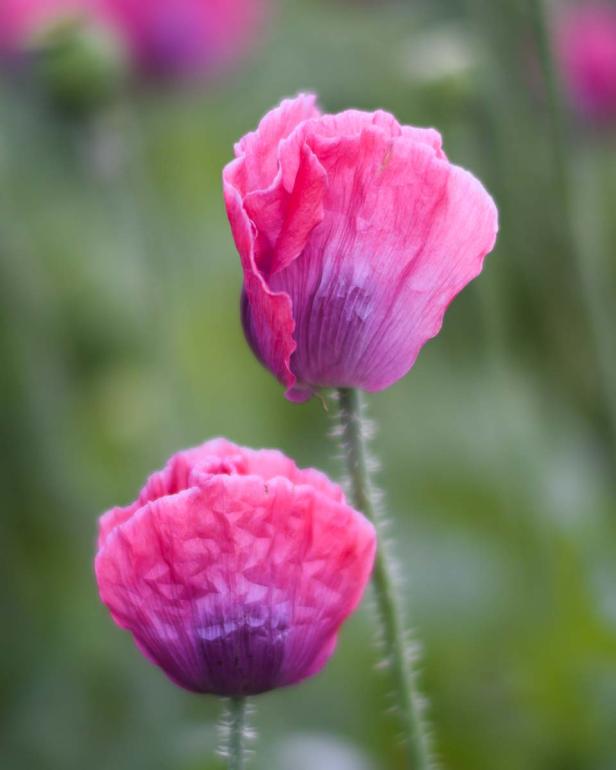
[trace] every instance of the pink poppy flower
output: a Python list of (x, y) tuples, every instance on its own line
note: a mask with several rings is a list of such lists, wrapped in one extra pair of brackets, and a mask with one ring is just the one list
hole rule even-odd
[(130, 630), (139, 649), (177, 684), (192, 691), (230, 696), (254, 694), (299, 681), (320, 671), (333, 652), (339, 628), (361, 599), (373, 565), (376, 538), (373, 526), (359, 513), (347, 505), (342, 490), (317, 470), (301, 470), (279, 451), (243, 449), (221, 438), (174, 455), (163, 470), (153, 474), (135, 502), (126, 508), (113, 508), (101, 517), (95, 569), (101, 598), (120, 627)]
[(16, 54), (24, 51), (32, 40), (49, 25), (57, 22), (70, 15), (83, 13), (88, 5), (87, 0), (0, 0), (0, 52), (7, 54)]
[(564, 79), (568, 89), (572, 103), (585, 115), (594, 119), (602, 120), (616, 117), (616, 6), (610, 4), (593, 2), (569, 7), (562, 11), (557, 23), (557, 50)]
[(257, 35), (263, 14), (263, 0), (97, 0), (102, 15), (125, 43), (138, 69), (149, 75), (177, 77), (194, 76), (208, 74), (233, 61), (244, 52)]
[(256, 131), (248, 134), (235, 145), (235, 158), (222, 173), (227, 211), (244, 272), (242, 318), (247, 339), (258, 358), (282, 382), (289, 400), (304, 401), (319, 387), (358, 387), (372, 392), (388, 387), (410, 370), (424, 342), (438, 333), (448, 304), (457, 293), (481, 271), (483, 260), (494, 244), (497, 230), (497, 212), (491, 197), (470, 173), (450, 163), (442, 150), (440, 135), (434, 130), (401, 126), (392, 115), (382, 111), (369, 113), (351, 110), (335, 115), (321, 115), (312, 95), (299, 95), (266, 114)]

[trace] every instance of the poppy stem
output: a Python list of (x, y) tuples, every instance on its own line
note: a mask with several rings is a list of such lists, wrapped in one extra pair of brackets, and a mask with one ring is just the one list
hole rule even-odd
[(381, 522), (375, 502), (375, 494), (370, 477), (366, 430), (363, 418), (363, 406), (360, 393), (354, 389), (340, 388), (338, 392), (339, 407), (338, 414), (342, 446), (353, 505), (375, 524), (379, 541), (372, 579), (380, 618), (387, 663), (391, 673), (395, 691), (396, 702), (404, 732), (409, 770), (436, 770), (431, 754), (428, 732), (423, 716), (422, 699), (418, 691), (407, 632), (404, 626), (400, 601), (394, 583), (391, 558), (388, 554)]
[(228, 758), (228, 770), (243, 770), (246, 765), (247, 710), (247, 701), (245, 697), (231, 697), (228, 702), (226, 717), (226, 721), (228, 732), (227, 756)]
[(586, 315), (595, 355), (599, 387), (602, 393), (607, 424), (609, 428), (612, 452), (616, 452), (616, 366), (612, 351), (613, 321), (606, 312), (603, 298), (587, 254), (583, 253), (576, 224), (578, 207), (574, 198), (575, 183), (569, 159), (571, 152), (568, 143), (566, 128), (567, 123), (560, 81), (555, 62), (548, 20), (548, 11), (545, 0), (531, 0), (530, 5), (531, 20), (546, 92), (548, 126), (552, 154), (553, 182), (561, 210), (564, 235), (563, 247), (569, 254), (576, 272), (581, 298)]

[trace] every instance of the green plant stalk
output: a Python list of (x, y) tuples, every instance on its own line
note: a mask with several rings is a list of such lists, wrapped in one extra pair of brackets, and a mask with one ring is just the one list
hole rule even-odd
[(556, 69), (547, 15), (546, 0), (530, 0), (529, 10), (545, 85), (548, 110), (549, 130), (553, 155), (554, 186), (561, 207), (563, 227), (567, 236), (564, 240), (577, 273), (582, 301), (588, 318), (589, 328), (592, 335), (597, 369), (610, 430), (612, 449), (616, 454), (616, 357), (612, 342), (613, 337), (612, 322), (606, 312), (591, 269), (580, 247), (577, 229), (575, 225), (576, 215), (566, 133), (566, 116), (559, 79)]
[(392, 567), (382, 535), (371, 483), (367, 457), (366, 439), (362, 421), (362, 407), (360, 393), (353, 389), (338, 389), (339, 404), (338, 413), (342, 445), (353, 505), (375, 524), (379, 541), (372, 579), (380, 618), (385, 649), (395, 691), (396, 704), (403, 727), (409, 770), (434, 770), (427, 730), (422, 713), (422, 700), (418, 691), (400, 606), (392, 574)]
[(227, 751), (228, 757), (228, 770), (243, 770), (246, 765), (246, 754), (245, 747), (247, 727), (247, 702), (245, 697), (234, 697), (229, 700), (227, 715), (228, 725), (229, 730)]

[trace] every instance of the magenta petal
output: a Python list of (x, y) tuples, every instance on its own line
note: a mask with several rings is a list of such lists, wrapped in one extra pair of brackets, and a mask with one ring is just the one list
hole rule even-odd
[[(257, 356), (287, 388), (293, 389), (296, 380), (289, 364), (296, 345), (293, 336), (294, 324), (290, 299), (285, 293), (272, 291), (269, 282), (271, 275), (283, 269), (301, 254), (313, 229), (323, 218), (323, 200), (326, 182), (324, 170), (312, 151), (300, 143), (300, 137), (292, 133), (279, 150), (278, 171), (267, 188), (255, 190), (242, 199), (233, 181), (236, 175), (229, 167), (225, 170), (224, 191), (228, 214), (244, 271), (244, 291), (242, 301), (242, 321), (247, 338)], [(297, 100), (281, 113), (282, 123), (266, 124), (266, 135), (275, 128), (284, 133), (298, 116), (297, 111), (303, 114), (312, 109), (313, 99), (306, 97)], [(259, 144), (261, 129), (246, 145)]]
[(250, 308), (250, 312), (244, 312), (243, 317), (244, 329), (256, 355), (263, 364), (272, 371), (279, 380), (288, 387), (292, 387), (296, 381), (290, 366), (291, 356), (295, 348), (295, 342), (293, 338), (294, 323), (290, 298), (283, 292), (272, 292), (255, 264), (255, 247), (253, 229), (236, 191), (231, 185), (225, 184), (224, 190), (228, 216), (231, 223), (237, 249), (241, 256), (244, 276), (245, 309)]
[[(309, 147), (295, 143), (295, 148), (288, 147), (276, 180), (268, 189), (256, 191), (245, 196), (243, 203), (246, 213), (256, 230), (255, 251), (255, 262), (264, 277), (268, 278), (287, 266), (301, 254), (313, 229), (323, 218), (323, 201), (327, 184), (327, 174)], [(288, 169), (292, 163), (293, 170), (290, 175)], [(286, 190), (285, 183), (291, 188)]]
[(446, 158), (442, 148), (442, 139), (438, 131), (430, 128), (422, 128), (407, 126), (401, 126), (394, 116), (382, 110), (378, 110), (372, 113), (350, 109), (334, 115), (322, 115), (318, 120), (311, 123), (306, 132), (321, 137), (337, 140), (342, 137), (352, 138), (360, 136), (364, 130), (371, 128), (379, 129), (387, 137), (393, 139), (403, 136), (407, 139), (426, 144), (432, 147), (438, 157)]
[(256, 131), (246, 134), (235, 146), (236, 159), (227, 165), (223, 174), (225, 183), (232, 185), (242, 198), (248, 192), (267, 188), (278, 174), (279, 144), (291, 134), (295, 128), (306, 120), (320, 116), (315, 104), (316, 100), (313, 94), (301, 94), (295, 98), (283, 100), (279, 107), (269, 112), (261, 121)]
[(117, 526), (130, 519), (141, 506), (136, 502), (126, 507), (113, 507), (102, 515), (99, 520), (98, 543), (98, 548), (102, 547), (108, 536)]

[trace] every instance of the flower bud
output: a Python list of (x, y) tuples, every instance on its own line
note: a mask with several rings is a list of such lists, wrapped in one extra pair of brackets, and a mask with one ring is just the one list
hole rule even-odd
[(125, 59), (121, 47), (105, 27), (83, 17), (73, 17), (46, 29), (45, 33), (36, 39), (36, 76), (53, 103), (67, 111), (77, 113), (86, 112), (104, 102), (117, 92), (126, 75)]

